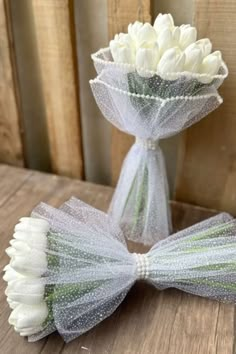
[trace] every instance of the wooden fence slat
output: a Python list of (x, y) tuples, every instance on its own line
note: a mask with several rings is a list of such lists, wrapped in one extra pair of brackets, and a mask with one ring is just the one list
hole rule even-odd
[(21, 139), (19, 121), (20, 123), (19, 115), (19, 111), (17, 103), (16, 78), (14, 69), (12, 51), (13, 51), (10, 27), (9, 24), (10, 19), (9, 19), (7, 10), (4, 0), (0, 0), (0, 78), (0, 162), (3, 162), (19, 166), (23, 166), (23, 149)]
[(42, 82), (42, 88), (45, 106), (49, 140), (52, 168), (55, 173), (72, 177), (83, 177), (82, 147), (80, 126), (77, 71), (74, 30), (73, 4), (72, 0), (49, 0), (45, 1), (37, 0), (32, 0), (32, 8), (40, 67)]
[[(108, 25), (109, 39), (113, 38), (116, 33), (127, 32), (127, 27), (129, 23), (138, 20), (144, 22), (150, 22), (151, 18), (150, 12), (151, 10), (151, 0), (107, 0), (108, 12)], [(117, 129), (113, 127), (112, 132), (111, 162), (111, 167), (112, 185), (115, 185), (119, 177), (121, 167), (123, 160), (134, 140), (133, 137), (121, 132)]]
[(223, 85), (220, 91), (224, 98), (224, 102), (221, 107), (199, 123), (187, 130), (182, 140), (176, 185), (176, 199), (195, 204), (227, 211), (236, 214), (236, 113), (236, 102), (235, 98), (236, 86), (236, 38), (234, 30), (236, 26), (236, 2), (231, 0), (195, 0), (195, 24), (198, 29), (199, 38), (208, 37), (212, 40), (214, 48), (222, 50), (223, 56), (229, 68), (229, 77)]

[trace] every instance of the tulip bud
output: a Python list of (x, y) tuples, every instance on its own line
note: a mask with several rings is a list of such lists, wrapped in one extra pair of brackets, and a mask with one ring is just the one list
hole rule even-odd
[(16, 254), (16, 250), (12, 247), (8, 247), (5, 251), (7, 255), (11, 258)]
[(180, 33), (180, 29), (177, 27), (176, 27), (172, 29), (168, 28), (164, 28), (160, 33), (158, 39), (158, 44), (161, 55), (167, 50), (176, 46), (177, 46), (179, 39)]
[(174, 21), (172, 16), (170, 15), (172, 14), (164, 14), (160, 13), (156, 18), (154, 23), (154, 27), (157, 33), (159, 34), (163, 29), (164, 28), (172, 28), (174, 25)]
[(22, 217), (19, 219), (20, 223), (20, 224), (24, 224), (26, 226), (31, 226), (31, 225), (36, 227), (36, 226), (38, 227), (40, 231), (45, 231), (46, 233), (49, 229), (49, 225), (48, 221), (47, 221), (43, 219), (32, 217)]
[(177, 79), (177, 76), (173, 75), (169, 76), (168, 74), (174, 73), (178, 73), (182, 71), (183, 71), (185, 62), (185, 54), (177, 47), (169, 49), (163, 54), (163, 55), (158, 65), (158, 72), (163, 79), (169, 79), (169, 80), (173, 79)]
[(120, 63), (134, 64), (135, 62), (135, 45), (130, 35), (121, 33), (120, 34), (115, 36), (114, 40), (110, 40), (110, 48), (113, 59), (115, 62)]
[(186, 49), (189, 45), (195, 42), (197, 38), (197, 32), (196, 28), (189, 25), (184, 25), (180, 26), (180, 34), (179, 45), (182, 50)]
[(203, 57), (204, 57), (210, 54), (212, 49), (212, 44), (208, 38), (206, 38), (196, 41), (196, 42), (191, 44), (186, 48), (185, 53), (187, 53), (195, 48), (197, 48), (201, 49)]
[(200, 48), (197, 47), (185, 52), (185, 61), (184, 70), (190, 72), (195, 73), (199, 72), (199, 69), (202, 62), (203, 57), (202, 52)]
[(13, 301), (8, 298), (7, 297), (7, 301), (9, 305), (9, 306), (11, 309), (15, 309), (19, 304), (18, 302)]
[(8, 282), (19, 279), (23, 278), (25, 277), (21, 274), (17, 272), (8, 264), (4, 269), (5, 273), (3, 277), (3, 279), (7, 282)]
[[(136, 54), (136, 67), (138, 72), (140, 76), (148, 77), (152, 76), (151, 74), (144, 71), (142, 71), (144, 70), (155, 71), (157, 70), (157, 66), (159, 59), (159, 52), (157, 43), (153, 43), (153, 47), (145, 48), (139, 48)], [(140, 69), (144, 69), (142, 70), (138, 70)]]
[(12, 312), (9, 318), (9, 324), (13, 325), (14, 326), (16, 331), (21, 333), (26, 336), (31, 335), (38, 332), (42, 329), (42, 325), (48, 315), (48, 309), (46, 304), (47, 303), (43, 301), (42, 303), (35, 305), (31, 305), (19, 304)]
[(44, 298), (44, 288), (45, 288), (41, 278), (32, 278), (27, 277), (16, 280), (13, 280), (9, 282), (7, 287), (5, 293), (9, 300), (13, 301), (14, 302), (23, 303), (29, 305), (33, 305), (38, 304), (42, 302)]
[(205, 74), (211, 76), (211, 77), (206, 76), (201, 77), (200, 80), (203, 83), (210, 83), (213, 79), (212, 75), (213, 76), (218, 74), (220, 67), (222, 63), (222, 56), (220, 51), (217, 51), (210, 54), (204, 58), (200, 67), (200, 73)]
[(157, 39), (157, 35), (155, 30), (151, 24), (147, 23), (145, 23), (139, 30), (137, 33), (137, 47), (142, 46), (143, 43), (146, 42), (152, 43), (156, 41)]
[(47, 245), (47, 238), (45, 234), (40, 232), (19, 231), (18, 231), (13, 234), (14, 240), (13, 239), (10, 243), (12, 246), (16, 240), (18, 241), (22, 241), (29, 245), (30, 246), (36, 248), (36, 249), (45, 250)]
[(19, 241), (16, 246), (14, 243), (14, 248), (17, 247), (17, 250), (15, 255), (11, 258), (10, 265), (18, 272), (23, 274), (24, 275), (30, 275), (39, 276), (43, 274), (47, 269), (47, 260), (46, 253), (30, 247), (25, 243)]
[(137, 35), (139, 30), (143, 27), (143, 23), (138, 21), (136, 21), (132, 24), (131, 22), (128, 26), (128, 33), (134, 42), (135, 41), (137, 40)]

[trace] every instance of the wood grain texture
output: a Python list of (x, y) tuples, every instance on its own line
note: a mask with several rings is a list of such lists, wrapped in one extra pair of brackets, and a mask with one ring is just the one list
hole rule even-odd
[(42, 88), (46, 113), (50, 150), (53, 172), (72, 177), (83, 177), (82, 147), (80, 127), (77, 75), (76, 58), (74, 32), (74, 20), (71, 0), (49, 0), (45, 1), (37, 0), (32, 0), (32, 8), (40, 67), (42, 82)]
[[(132, 289), (122, 304), (112, 316), (84, 335), (68, 344), (63, 343), (62, 339), (56, 333), (36, 343), (29, 343), (13, 331), (6, 321), (10, 312), (4, 295), (5, 285), (1, 276), (0, 281), (0, 306), (1, 310), (0, 321), (0, 352), (6, 354), (52, 354), (62, 353), (67, 354), (85, 353), (98, 354), (196, 354), (233, 354), (234, 328), (234, 307), (194, 296), (188, 295), (176, 290), (171, 290), (160, 292), (147, 284), (140, 282)], [(78, 197), (102, 210), (106, 210), (114, 189), (76, 180), (0, 165), (0, 219), (1, 231), (0, 264), (1, 270), (8, 260), (4, 250), (12, 236), (13, 227), (21, 215), (28, 215), (33, 207), (42, 200), (55, 206), (59, 205), (73, 195)], [(213, 211), (175, 202), (172, 205), (174, 226), (176, 230), (184, 228), (198, 221), (215, 214)], [(134, 249), (132, 244), (129, 249)]]
[(182, 139), (176, 187), (176, 199), (182, 201), (226, 211), (236, 214), (236, 141), (235, 137), (236, 125), (236, 102), (235, 98), (236, 84), (236, 37), (234, 31), (236, 24), (236, 2), (231, 0), (195, 0), (195, 24), (198, 29), (199, 37), (208, 37), (212, 40), (214, 49), (220, 49), (229, 68), (229, 76), (220, 90), (225, 102), (221, 106), (221, 107), (197, 124), (187, 130)]
[[(151, 0), (107, 0), (108, 12), (108, 28), (109, 38), (112, 39), (116, 33), (127, 32), (127, 28), (128, 24), (137, 20), (144, 22), (150, 22), (151, 18), (150, 12), (151, 12)], [(112, 132), (111, 162), (111, 173), (112, 185), (116, 184), (120, 174), (120, 171), (124, 158), (132, 144), (135, 139), (113, 127)]]
[(1, 54), (0, 63), (0, 161), (14, 165), (21, 166), (23, 165), (23, 149), (21, 139), (21, 135), (20, 122), (16, 82), (15, 68), (13, 60), (14, 54), (13, 56), (12, 35), (9, 14), (4, 0), (0, 0), (0, 56)]

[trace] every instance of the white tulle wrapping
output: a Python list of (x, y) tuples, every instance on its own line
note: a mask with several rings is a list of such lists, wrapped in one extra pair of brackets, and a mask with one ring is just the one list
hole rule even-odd
[[(210, 84), (204, 85), (198, 81), (203, 75), (186, 73), (165, 75), (168, 79), (164, 80), (154, 72), (143, 71), (145, 78), (140, 76), (133, 65), (113, 63), (110, 52), (107, 48), (92, 55), (98, 75), (96, 79), (89, 81), (96, 101), (104, 116), (117, 128), (140, 139), (157, 142), (161, 139), (167, 138), (180, 132), (198, 121), (216, 108), (223, 102), (217, 91), (228, 73), (226, 65), (222, 62), (219, 74), (208, 78), (212, 80)], [(165, 167), (160, 149), (155, 152), (146, 152), (147, 148), (138, 148), (134, 145), (131, 149), (124, 163), (117, 189), (111, 204), (110, 211), (115, 220), (119, 222), (128, 239), (150, 245), (159, 240), (169, 235), (172, 229), (169, 216), (170, 212), (168, 205), (168, 191)], [(146, 179), (148, 187), (137, 219), (134, 200), (143, 194), (143, 184), (139, 182)], [(122, 211), (121, 205), (129, 205), (126, 209)], [(136, 184), (131, 193), (129, 188)], [(149, 208), (150, 204), (158, 207)]]
[[(150, 245), (155, 243), (156, 239), (162, 239), (172, 231), (169, 203), (169, 193), (164, 159), (163, 154), (159, 146), (152, 150), (143, 148), (140, 143), (135, 143), (131, 148), (125, 159), (117, 187), (109, 209), (109, 211), (115, 222), (119, 223), (125, 235), (130, 239), (138, 241), (140, 233), (146, 237), (141, 238), (143, 242)], [(141, 212), (137, 209), (142, 207)], [(140, 197), (140, 190), (142, 190), (142, 194)]]
[[(47, 250), (48, 268), (42, 279), (46, 286), (45, 298), (49, 295), (52, 285), (54, 297), (52, 304), (53, 319), (44, 323), (44, 329), (36, 335), (30, 336), (29, 341), (35, 341), (57, 329), (65, 341), (69, 341), (89, 330), (115, 311), (135, 281), (141, 278), (151, 283), (159, 289), (174, 287), (197, 295), (235, 303), (236, 295), (235, 281), (236, 277), (235, 267), (236, 257), (236, 222), (227, 214), (222, 214), (182, 231), (159, 242), (146, 254), (134, 257), (127, 249), (122, 232), (109, 216), (73, 198), (62, 206), (60, 210), (41, 203), (34, 211), (31, 216), (46, 219), (50, 225)], [(142, 268), (142, 264), (137, 264), (137, 259), (146, 262), (146, 268)]]

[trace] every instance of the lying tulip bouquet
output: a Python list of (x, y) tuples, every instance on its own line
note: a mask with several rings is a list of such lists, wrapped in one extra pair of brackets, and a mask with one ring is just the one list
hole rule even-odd
[(160, 290), (174, 287), (189, 293), (227, 302), (236, 303), (236, 221), (228, 214), (221, 214), (175, 234), (159, 242), (146, 254), (130, 253), (127, 248), (123, 233), (111, 217), (95, 209), (76, 199), (72, 198), (58, 210), (45, 204), (39, 204), (29, 218), (22, 218), (15, 228), (14, 237), (6, 251), (11, 260), (5, 268), (4, 278), (8, 284), (6, 291), (7, 299), (12, 311), (8, 321), (21, 336), (29, 336), (29, 341), (35, 341), (44, 337), (56, 330), (61, 334), (65, 341), (70, 341), (93, 327), (113, 313), (123, 300), (133, 284), (139, 279), (147, 281)]
[(118, 222), (126, 236), (132, 240), (151, 245), (159, 239), (164, 238), (171, 233), (170, 211), (168, 201), (168, 186), (163, 155), (159, 145), (159, 141), (178, 133), (195, 123), (219, 106), (223, 102), (217, 91), (228, 73), (227, 68), (219, 51), (212, 52), (212, 44), (208, 38), (197, 40), (197, 30), (189, 25), (175, 26), (172, 16), (168, 14), (159, 14), (153, 26), (147, 23), (136, 22), (128, 26), (128, 33), (118, 33), (110, 43), (109, 48), (101, 49), (92, 56), (98, 76), (90, 82), (96, 101), (105, 117), (119, 129), (136, 137), (136, 141), (130, 150), (124, 162), (119, 181), (109, 210), (114, 220)]

